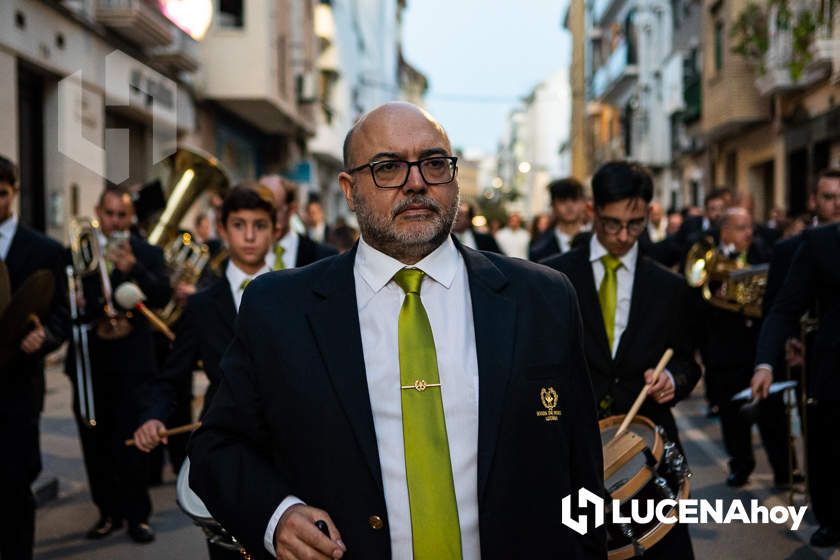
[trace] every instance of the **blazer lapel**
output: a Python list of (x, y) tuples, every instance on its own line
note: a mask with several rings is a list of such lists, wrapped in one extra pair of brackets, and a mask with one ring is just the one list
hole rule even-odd
[(335, 257), (323, 275), (311, 287), (321, 300), (320, 304), (308, 314), (308, 320), (337, 396), (351, 425), (371, 473), (380, 490), (384, 492), (372, 413), (368, 390), (357, 307), (353, 269), (356, 252), (355, 248), (348, 253)]
[(223, 321), (223, 324), (232, 331), (233, 330), (237, 314), (230, 285), (225, 275), (213, 285), (213, 292), (212, 296), (216, 309)]
[(590, 254), (588, 244), (575, 253), (575, 258), (572, 273), (577, 277), (573, 283), (577, 291), (581, 315), (584, 323), (584, 327), (589, 330), (590, 334), (586, 339), (595, 341), (597, 351), (601, 353), (608, 361), (612, 361), (612, 354), (602, 316), (598, 294), (589, 257)]
[(633, 283), (628, 321), (620, 341), (616, 354), (616, 362), (617, 364), (629, 347), (638, 330), (641, 330), (641, 325), (645, 311), (648, 307), (649, 298), (652, 296), (650, 289), (652, 286), (650, 281), (646, 278), (653, 264), (639, 252)]
[(477, 477), (479, 503), (484, 492), (493, 459), (507, 387), (511, 373), (516, 326), (517, 305), (515, 301), (503, 293), (509, 279), (487, 258), (479, 252), (465, 248), (456, 240), (456, 245), (464, 257), (468, 273), (473, 313), (479, 376), (479, 420)]

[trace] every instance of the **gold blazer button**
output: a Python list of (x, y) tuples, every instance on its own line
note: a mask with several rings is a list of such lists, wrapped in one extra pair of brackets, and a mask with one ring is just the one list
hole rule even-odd
[(381, 530), (384, 525), (383, 521), (381, 517), (376, 515), (373, 515), (368, 518), (368, 523), (371, 528), (375, 530)]

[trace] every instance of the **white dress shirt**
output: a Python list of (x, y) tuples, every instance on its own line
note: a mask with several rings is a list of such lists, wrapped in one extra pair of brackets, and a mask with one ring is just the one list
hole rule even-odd
[(498, 231), (495, 236), (497, 242), (500, 248), (505, 255), (523, 259), (527, 259), (528, 255), (528, 250), (530, 238), (530, 234), (523, 228), (513, 229), (506, 227)]
[[(282, 259), (285, 269), (292, 268), (296, 266), (299, 243), (299, 239), (298, 235), (291, 227), (288, 232), (275, 244), (283, 247), (284, 251)], [(270, 270), (274, 270), (276, 259), (276, 254), (273, 246), (266, 256), (266, 262)]]
[(237, 313), (244, 293), (244, 288), (242, 285), (245, 280), (249, 281), (266, 272), (272, 271), (266, 264), (254, 275), (247, 274), (234, 264), (232, 260), (229, 260), (226, 269), (226, 277), (230, 285), (231, 292)]
[(0, 260), (6, 260), (18, 225), (18, 219), (15, 213), (12, 213), (7, 219), (0, 224)]
[[(463, 559), (480, 559), (477, 488), (478, 398), (478, 367), (471, 299), (466, 265), (450, 237), (441, 246), (414, 266), (426, 273), (421, 286), (421, 297), (434, 336), (460, 528)], [(412, 536), (403, 439), (398, 341), (398, 318), (405, 294), (391, 279), (405, 265), (373, 248), (362, 239), (359, 244), (354, 265), (355, 284), (366, 375), (382, 474), (391, 543), (392, 556), (395, 560), (412, 558)], [(274, 555), (273, 537), (277, 522), (286, 508), (298, 499), (291, 496), (286, 498), (272, 517), (266, 532), (266, 548)]]
[(560, 253), (563, 254), (567, 252), (571, 249), (571, 244), (573, 237), (559, 229), (555, 227), (554, 232), (560, 249)]
[[(613, 343), (611, 351), (614, 358), (622, 335), (628, 323), (636, 265), (638, 256), (638, 241), (625, 255), (619, 258), (621, 265), (617, 271), (617, 294), (616, 311), (614, 324)], [(597, 236), (593, 235), (590, 242), (590, 257), (595, 283), (596, 291), (600, 289), (600, 286), (605, 274), (605, 270), (601, 258), (608, 253), (607, 249), (598, 241)]]
[[(638, 260), (638, 242), (636, 242), (630, 250), (619, 259), (622, 265), (617, 271), (617, 293), (616, 312), (614, 324), (613, 343), (611, 350), (614, 359), (621, 337), (628, 324), (632, 300), (632, 296), (636, 265)], [(598, 240), (596, 235), (593, 235), (590, 242), (590, 259), (592, 267), (596, 291), (599, 289), (605, 274), (605, 268), (600, 259), (608, 252)], [(675, 387), (673, 374), (666, 368), (663, 372), (669, 377), (671, 385)]]
[(650, 238), (652, 242), (659, 242), (663, 240), (667, 237), (667, 220), (663, 217), (660, 221), (659, 225), (655, 225), (651, 222), (648, 223), (648, 233)]
[(455, 233), (456, 238), (465, 246), (473, 249), (477, 249), (477, 245), (473, 231), (469, 228), (460, 233)]

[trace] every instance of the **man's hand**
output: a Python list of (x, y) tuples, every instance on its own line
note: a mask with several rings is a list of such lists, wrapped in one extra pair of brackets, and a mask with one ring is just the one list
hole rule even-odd
[(108, 250), (107, 257), (114, 265), (119, 270), (125, 274), (128, 274), (134, 267), (137, 262), (130, 245), (128, 241), (123, 241), (119, 243), (109, 246)]
[(762, 399), (766, 398), (769, 394), (769, 389), (773, 379), (772, 371), (765, 367), (758, 367), (755, 371), (751, 381), (751, 387), (753, 398)]
[(804, 365), (804, 346), (802, 341), (797, 338), (791, 338), (786, 341), (785, 348), (785, 357), (787, 365), (791, 367), (800, 367)]
[(174, 292), (174, 298), (180, 303), (184, 303), (188, 297), (196, 293), (196, 286), (193, 284), (189, 284), (185, 282), (179, 282), (176, 286)]
[(160, 420), (152, 419), (147, 421), (134, 432), (134, 438), (136, 447), (141, 450), (148, 453), (157, 447), (160, 443), (167, 444), (169, 439), (165, 437), (160, 438), (160, 432), (166, 430), (166, 426)]
[(654, 384), (651, 386), (654, 370), (649, 368), (644, 374), (645, 382), (649, 387), (648, 394), (657, 404), (664, 404), (674, 399), (675, 395), (675, 387), (671, 381), (670, 376), (663, 371), (659, 376)]
[(20, 349), (27, 354), (33, 354), (41, 349), (46, 339), (46, 332), (42, 324), (36, 315), (32, 315), (31, 319), (35, 326), (35, 328), (27, 334), (21, 342)]
[[(338, 559), (342, 558), (346, 548), (341, 539), (340, 533), (327, 513), (322, 510), (301, 504), (297, 504), (288, 508), (281, 517), (275, 530), (274, 541), (277, 560), (306, 559)], [(319, 520), (325, 521), (329, 529), (331, 539), (324, 535), (314, 524)]]

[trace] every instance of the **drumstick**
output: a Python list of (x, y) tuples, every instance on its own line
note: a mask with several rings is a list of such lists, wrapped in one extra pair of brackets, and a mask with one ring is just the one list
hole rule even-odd
[[(197, 422), (188, 424), (165, 430), (160, 431), (158, 435), (162, 438), (170, 436), (194, 431), (201, 426), (201, 422)], [(135, 445), (135, 438), (125, 440), (125, 446), (131, 446)]]
[(654, 371), (651, 382), (643, 387), (631, 408), (613, 437), (612, 440), (616, 440), (627, 428), (634, 418), (646, 397), (649, 387), (655, 383), (661, 373), (665, 368), (673, 355), (673, 350), (669, 347), (664, 353)]

